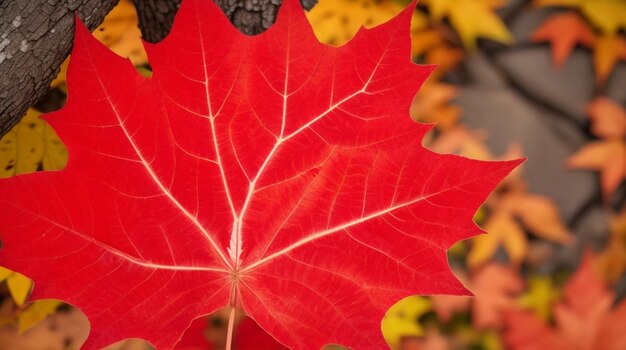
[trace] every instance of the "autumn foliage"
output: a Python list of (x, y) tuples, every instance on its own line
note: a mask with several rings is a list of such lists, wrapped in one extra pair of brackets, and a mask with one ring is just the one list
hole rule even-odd
[[(626, 4), (618, 0), (527, 0), (424, 0), (419, 3), (397, 0), (321, 0), (308, 14), (294, 0), (284, 1), (276, 23), (266, 32), (252, 37), (240, 34), (210, 1), (184, 0), (171, 34), (162, 43), (142, 45), (132, 2), (123, 0), (92, 34), (78, 22), (74, 51), (51, 86), (52, 93), (0, 141), (0, 255), (0, 349), (99, 348), (118, 342), (109, 349), (221, 349), (232, 342), (232, 349), (249, 350), (376, 348), (409, 349), (625, 349), (623, 326), (626, 316), (623, 287), (626, 265), (626, 216), (622, 210), (626, 169), (626, 100), (613, 91), (626, 61)], [(472, 105), (494, 105), (511, 91), (523, 91), (520, 98), (537, 109), (543, 123), (569, 150), (556, 161), (563, 172), (595, 179), (595, 196), (573, 210), (536, 179), (546, 176), (533, 160), (512, 170), (526, 156), (540, 157), (524, 137), (510, 136), (503, 144), (499, 129), (477, 123)], [(509, 54), (528, 51), (545, 53), (546, 66), (558, 77), (589, 55), (588, 99), (571, 98), (577, 116), (565, 115), (555, 101), (534, 94), (507, 64)], [(515, 118), (514, 103), (497, 117), (523, 130)], [(487, 96), (468, 103), (467, 96)], [(557, 187), (559, 178), (544, 179)]]

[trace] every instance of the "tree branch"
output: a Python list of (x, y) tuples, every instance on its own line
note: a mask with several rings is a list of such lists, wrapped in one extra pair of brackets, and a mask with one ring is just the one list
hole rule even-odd
[[(73, 34), (73, 13), (77, 12), (88, 27), (93, 30), (117, 2), (117, 0), (5, 0), (0, 2), (0, 137), (8, 132), (21, 118), (29, 107), (44, 95), (50, 83), (58, 73), (60, 66), (71, 50)], [(215, 0), (234, 25), (244, 33), (252, 35), (263, 32), (274, 22), (281, 0)], [(169, 32), (181, 0), (134, 0), (143, 37), (148, 42), (158, 42)], [(300, 0), (308, 11), (318, 0)]]

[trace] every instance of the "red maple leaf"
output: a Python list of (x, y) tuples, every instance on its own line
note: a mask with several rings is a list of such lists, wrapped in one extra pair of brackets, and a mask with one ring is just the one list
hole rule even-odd
[(185, 0), (170, 34), (162, 43), (146, 47), (154, 73), (151, 79), (142, 78), (127, 60), (121, 59), (97, 42), (82, 25), (78, 25), (68, 76), (68, 103), (62, 111), (46, 116), (68, 147), (70, 157), (66, 170), (14, 177), (0, 182), (0, 233), (3, 244), (0, 264), (28, 275), (36, 282), (32, 298), (59, 298), (79, 307), (91, 321), (91, 333), (83, 349), (97, 348), (126, 337), (145, 338), (158, 348), (172, 348), (193, 319), (229, 305), (240, 307), (264, 329), (282, 343), (296, 349), (315, 349), (332, 342), (356, 348), (384, 348), (380, 323), (388, 307), (408, 294), (468, 294), (448, 268), (445, 251), (449, 246), (478, 232), (471, 218), (490, 190), (520, 162), (484, 162), (430, 152), (420, 144), (429, 127), (411, 122), (408, 114), (413, 95), (434, 68), (412, 65), (409, 29), (413, 5), (382, 27), (362, 31), (347, 45), (337, 49), (318, 43), (296, 0), (285, 1), (275, 25), (257, 37), (240, 34), (211, 1)]

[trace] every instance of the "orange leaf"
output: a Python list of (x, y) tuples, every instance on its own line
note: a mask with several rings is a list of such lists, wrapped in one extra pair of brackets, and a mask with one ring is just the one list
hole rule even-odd
[(481, 329), (488, 328), (498, 328), (502, 325), (503, 319), (503, 312), (512, 308), (515, 304), (516, 297), (523, 291), (523, 283), (515, 269), (511, 267), (497, 264), (492, 264), (486, 266), (475, 275), (472, 281), (472, 289), (475, 294), (473, 314), (473, 322), (474, 326)]
[(608, 283), (616, 283), (626, 270), (626, 210), (621, 213), (611, 218), (611, 228), (610, 226), (611, 236), (608, 245), (603, 251), (596, 261), (597, 265), (601, 271), (601, 274)]
[(559, 215), (558, 209), (555, 203), (546, 197), (537, 195), (527, 194), (516, 196), (513, 211), (523, 222), (525, 226), (538, 236), (554, 242), (564, 244), (568, 244), (572, 242), (572, 237)]
[(585, 21), (576, 12), (569, 12), (563, 14), (555, 15), (544, 22), (532, 35), (532, 40), (536, 42), (542, 42), (547, 41), (551, 43), (552, 49), (553, 61), (555, 66), (562, 66), (578, 43), (588, 47), (592, 46), (594, 42), (594, 35)]
[(472, 132), (460, 126), (459, 126), (445, 132), (434, 141), (429, 147), (432, 150), (439, 153), (456, 153), (471, 158), (483, 160), (487, 160), (494, 159), (490, 151), (484, 143), (483, 141), (484, 137), (480, 133)]
[(438, 128), (444, 130), (448, 130), (454, 127), (457, 123), (461, 113), (460, 108), (449, 104), (450, 100), (457, 96), (457, 89), (451, 85), (447, 85), (442, 83), (425, 84), (421, 90), (416, 96), (413, 102), (411, 110), (411, 115), (414, 120), (430, 123), (437, 123)]
[(598, 97), (591, 102), (588, 106), (587, 111), (592, 124), (592, 131), (595, 135), (605, 139), (623, 139), (626, 135), (626, 109), (613, 101), (605, 97)]
[(123, 0), (118, 3), (106, 17), (104, 21), (94, 32), (95, 37), (117, 54), (123, 57), (128, 57), (134, 65), (141, 65), (147, 63), (147, 55), (140, 38), (141, 33), (138, 27), (138, 21), (135, 8), (131, 0)]
[[(507, 186), (500, 186), (502, 190), (493, 195), (487, 203), (493, 212), (484, 224), (484, 229), (489, 234), (476, 237), (472, 240), (472, 247), (467, 257), (467, 262), (470, 267), (474, 268), (487, 262), (496, 252), (500, 246), (506, 251), (511, 262), (515, 264), (521, 263), (526, 256), (528, 248), (528, 239), (524, 228), (539, 237), (559, 244), (568, 244), (572, 243), (572, 237), (562, 220), (557, 207), (553, 201), (543, 196), (526, 193), (526, 183), (521, 179), (509, 176)], [(515, 154), (520, 151), (512, 148), (511, 152)], [(520, 225), (520, 220), (524, 227)]]
[(569, 158), (567, 162), (568, 166), (574, 168), (595, 170), (601, 172), (601, 185), (603, 194), (607, 199), (614, 192), (626, 176), (626, 144), (620, 140), (610, 140), (608, 141), (599, 141), (588, 143), (575, 154)]
[(467, 262), (470, 267), (475, 268), (487, 262), (496, 252), (501, 245), (504, 248), (511, 262), (518, 264), (522, 261), (526, 254), (528, 247), (526, 235), (524, 231), (508, 211), (504, 211), (492, 216), (484, 225), (485, 230), (489, 234), (479, 236), (472, 239), (472, 248), (467, 257)]
[(445, 45), (441, 45), (431, 49), (425, 56), (425, 63), (430, 64), (438, 64), (438, 69), (434, 72), (439, 72), (438, 74), (434, 74), (435, 77), (439, 77), (448, 71), (458, 66), (465, 56), (464, 52), (461, 49)]

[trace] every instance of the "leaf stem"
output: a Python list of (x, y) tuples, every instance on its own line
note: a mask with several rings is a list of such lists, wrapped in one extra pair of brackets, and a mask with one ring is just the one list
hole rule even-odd
[(232, 348), (233, 333), (236, 307), (232, 306), (230, 312), (228, 326), (227, 337), (225, 350), (231, 350)]

